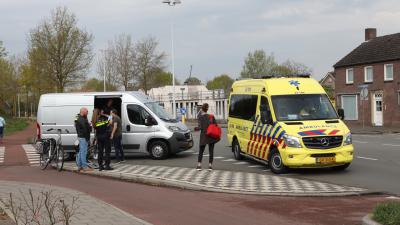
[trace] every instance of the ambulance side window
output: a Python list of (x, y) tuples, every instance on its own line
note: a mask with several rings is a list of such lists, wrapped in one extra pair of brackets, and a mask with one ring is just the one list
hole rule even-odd
[(229, 116), (235, 118), (252, 121), (256, 120), (255, 119), (256, 111), (258, 96), (256, 95), (232, 95), (230, 101)]

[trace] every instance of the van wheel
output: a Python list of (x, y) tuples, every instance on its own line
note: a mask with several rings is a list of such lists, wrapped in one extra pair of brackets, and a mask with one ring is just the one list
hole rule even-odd
[(275, 149), (271, 149), (271, 150), (268, 161), (269, 166), (272, 172), (276, 174), (281, 174), (286, 173), (288, 169), (283, 163), (283, 161), (280, 154), (278, 150), (274, 148)]
[(168, 156), (169, 148), (167, 144), (165, 142), (161, 141), (155, 141), (150, 144), (149, 149), (150, 154), (153, 159), (158, 160), (164, 159)]
[(350, 163), (346, 163), (346, 164), (338, 166), (332, 167), (333, 170), (340, 171), (346, 170), (350, 165)]
[(243, 159), (243, 155), (241, 153), (241, 149), (239, 144), (236, 138), (233, 142), (232, 146), (232, 150), (234, 155), (234, 157), (236, 160), (240, 160)]

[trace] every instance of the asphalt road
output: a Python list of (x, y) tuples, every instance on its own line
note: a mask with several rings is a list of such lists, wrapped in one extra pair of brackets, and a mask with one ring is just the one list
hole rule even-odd
[[(353, 141), (355, 148), (355, 158), (351, 166), (345, 171), (340, 172), (329, 169), (295, 169), (286, 174), (279, 176), (284, 176), (321, 181), (337, 184), (366, 188), (372, 191), (386, 192), (393, 194), (400, 195), (400, 134), (380, 134), (378, 135), (353, 135)], [(225, 136), (215, 147), (215, 152), (214, 169), (229, 170), (271, 174), (272, 173), (267, 166), (251, 160), (247, 159), (240, 161), (235, 160)], [(188, 151), (180, 153), (168, 159), (159, 161), (153, 160), (146, 156), (134, 156), (128, 157), (127, 163), (146, 165), (157, 165), (187, 167), (195, 167), (197, 162), (199, 133), (194, 133), (195, 147)], [(208, 152), (207, 149), (203, 161), (203, 167), (207, 167), (208, 161)]]

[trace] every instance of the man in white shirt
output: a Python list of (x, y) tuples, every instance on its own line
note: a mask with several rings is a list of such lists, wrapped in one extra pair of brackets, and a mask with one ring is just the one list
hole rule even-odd
[(4, 118), (0, 116), (0, 144), (4, 143), (3, 142), (3, 137), (4, 127), (6, 123)]

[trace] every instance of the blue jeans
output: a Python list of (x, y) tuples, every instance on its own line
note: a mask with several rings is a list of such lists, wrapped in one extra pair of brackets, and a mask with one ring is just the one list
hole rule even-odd
[(79, 151), (76, 157), (76, 163), (79, 169), (80, 168), (87, 168), (87, 158), (86, 160), (87, 155), (88, 145), (88, 141), (84, 138), (79, 138)]
[(121, 135), (118, 137), (114, 137), (113, 139), (113, 143), (115, 151), (116, 159), (119, 161), (124, 160), (124, 154), (122, 146), (122, 137)]

